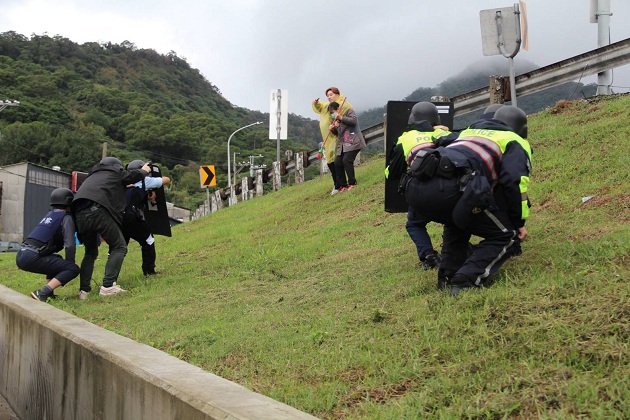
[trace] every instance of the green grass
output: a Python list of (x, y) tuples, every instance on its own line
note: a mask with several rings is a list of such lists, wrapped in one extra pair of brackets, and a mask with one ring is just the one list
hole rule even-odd
[[(299, 409), (326, 419), (499, 418), (630, 418), (629, 318), (630, 216), (630, 95), (603, 100), (563, 103), (529, 118), (530, 140), (534, 149), (534, 171), (530, 194), (533, 204), (523, 255), (507, 262), (487, 288), (453, 297), (436, 290), (436, 272), (420, 270), (414, 248), (404, 229), (405, 214), (388, 214), (383, 211), (383, 155), (357, 167), (358, 189), (330, 197), (331, 182), (328, 176), (280, 190), (175, 228), (173, 238), (157, 237), (159, 277), (143, 278), (138, 244), (132, 244), (118, 282), (130, 293), (102, 299), (93, 292), (85, 302), (77, 300), (78, 278), (61, 290), (52, 305), (103, 327), (149, 345)], [(42, 277), (16, 270), (13, 254), (0, 255), (0, 283), (26, 294), (42, 285)], [(441, 246), (440, 225), (429, 225), (435, 245)], [(101, 281), (105, 255), (97, 262), (94, 279)]]

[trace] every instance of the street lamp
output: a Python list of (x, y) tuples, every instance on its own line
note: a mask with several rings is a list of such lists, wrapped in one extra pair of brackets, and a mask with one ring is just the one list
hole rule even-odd
[(253, 123), (240, 128), (235, 131), (230, 135), (227, 143), (228, 173), (228, 187), (231, 187), (232, 183), (231, 176), (231, 167), (230, 146), (230, 142), (233, 136), (238, 132), (244, 129), (255, 125), (261, 124), (263, 123), (259, 121), (254, 123)]

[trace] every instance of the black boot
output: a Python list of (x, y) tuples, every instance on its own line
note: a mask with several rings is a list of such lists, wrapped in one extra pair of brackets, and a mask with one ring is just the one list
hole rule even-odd
[(461, 275), (456, 275), (451, 278), (450, 282), (450, 295), (458, 295), (461, 291), (466, 290), (477, 287), (469, 278), (465, 276), (460, 274)]
[(438, 290), (445, 290), (451, 278), (454, 273), (451, 271), (447, 271), (441, 268), (439, 269), (438, 270), (438, 277), (437, 286)]

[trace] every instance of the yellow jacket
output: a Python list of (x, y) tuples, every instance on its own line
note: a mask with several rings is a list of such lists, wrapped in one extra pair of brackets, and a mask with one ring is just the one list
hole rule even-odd
[[(333, 163), (336, 157), (337, 143), (337, 135), (331, 132), (329, 135), (329, 127), (332, 123), (332, 119), (328, 109), (329, 102), (320, 102), (312, 103), (313, 110), (320, 115), (320, 129), (322, 137), (322, 141), (325, 141), (325, 156), (328, 163)], [(352, 108), (351, 104), (346, 99), (344, 103), (345, 95), (340, 94), (336, 101), (341, 105), (343, 102), (343, 105), (339, 111), (343, 117), (347, 110)]]

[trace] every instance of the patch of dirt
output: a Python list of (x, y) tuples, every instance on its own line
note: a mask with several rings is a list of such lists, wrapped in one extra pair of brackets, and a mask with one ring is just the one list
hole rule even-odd
[(618, 211), (624, 208), (630, 211), (630, 194), (615, 194), (611, 195), (596, 195), (581, 206), (580, 209), (583, 209), (591, 207), (599, 208), (612, 206)]
[(413, 379), (408, 378), (398, 383), (370, 389), (364, 389), (359, 387), (349, 392), (347, 396), (341, 400), (336, 410), (330, 416), (331, 419), (340, 419), (348, 417), (352, 408), (363, 403), (368, 400), (381, 404), (386, 404), (392, 399), (397, 399), (417, 387), (417, 381)]
[(556, 103), (556, 105), (552, 108), (551, 109), (551, 113), (556, 114), (564, 113), (565, 112), (571, 109), (574, 105), (575, 101), (561, 100)]
[(340, 376), (345, 380), (349, 382), (354, 383), (361, 381), (367, 376), (367, 370), (364, 368), (358, 368), (356, 369), (352, 369), (342, 373)]

